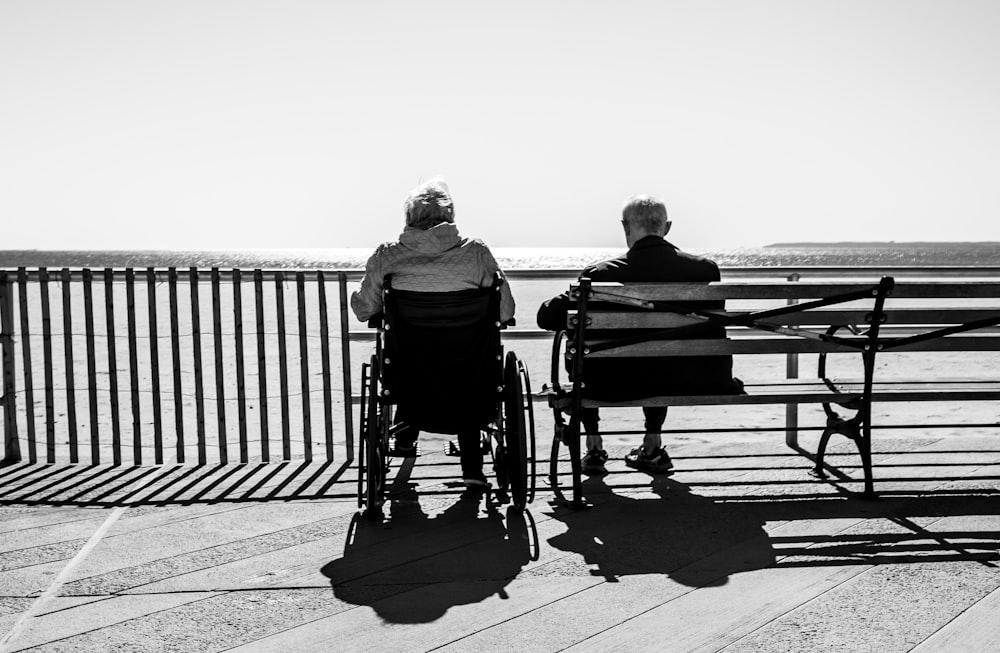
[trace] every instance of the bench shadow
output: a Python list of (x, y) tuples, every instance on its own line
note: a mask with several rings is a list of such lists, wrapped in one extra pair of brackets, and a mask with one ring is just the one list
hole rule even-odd
[(528, 562), (539, 557), (538, 538), (532, 513), (500, 505), (482, 493), (466, 491), (455, 497), (428, 496), (428, 501), (454, 501), (434, 517), (425, 512), (414, 484), (398, 479), (391, 489), (388, 514), (370, 518), (358, 512), (351, 522), (342, 556), (325, 564), (320, 570), (330, 581), (334, 597), (351, 604), (369, 606), (387, 623), (428, 623), (439, 619), (452, 607), (477, 603), (495, 595), (508, 599), (506, 588)]
[[(601, 477), (584, 480), (584, 494), (593, 506), (590, 510), (573, 510), (559, 502), (550, 516), (565, 523), (566, 531), (547, 540), (553, 548), (580, 556), (593, 574), (614, 583), (626, 575), (660, 574), (689, 587), (724, 586), (732, 575), (763, 568), (898, 564), (973, 561), (988, 567), (1000, 567), (1000, 531), (990, 529), (996, 522), (988, 517), (1000, 514), (1000, 495), (992, 492), (933, 491), (885, 496), (875, 503), (847, 495), (700, 496), (684, 484), (666, 477), (655, 477), (651, 484), (609, 487)], [(840, 530), (824, 525), (838, 519), (856, 520), (857, 527)], [(982, 530), (974, 526), (975, 516), (985, 516)], [(817, 520), (817, 527), (798, 527), (809, 520)], [(772, 528), (783, 523), (794, 523), (791, 529)]]
[[(591, 568), (591, 574), (616, 583), (621, 576), (641, 574), (661, 574), (685, 585), (701, 587), (724, 585), (732, 574), (774, 565), (775, 553), (759, 511), (692, 493), (688, 487), (667, 477), (655, 477), (649, 487), (656, 496), (637, 496), (609, 487), (600, 476), (584, 480), (584, 493), (593, 506), (590, 510), (576, 511), (561, 506), (551, 515), (566, 524), (566, 531), (549, 539), (548, 543), (556, 549), (579, 555)], [(724, 551), (735, 542), (740, 542), (739, 554), (726, 555)]]

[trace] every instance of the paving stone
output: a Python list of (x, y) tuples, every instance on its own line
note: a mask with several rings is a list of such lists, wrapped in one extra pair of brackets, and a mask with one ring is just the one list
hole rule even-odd
[(314, 589), (232, 592), (188, 602), (182, 605), (40, 645), (22, 649), (28, 651), (40, 650), (58, 652), (97, 651), (197, 651), (202, 652), (221, 651), (354, 607), (335, 599), (329, 589)]
[(839, 650), (875, 650), (887, 653), (908, 651), (953, 619), (967, 608), (1000, 586), (995, 567), (975, 563), (947, 562), (931, 564), (881, 565), (799, 607), (733, 644), (726, 650), (734, 653), (766, 650), (776, 652), (830, 651), (832, 641)]

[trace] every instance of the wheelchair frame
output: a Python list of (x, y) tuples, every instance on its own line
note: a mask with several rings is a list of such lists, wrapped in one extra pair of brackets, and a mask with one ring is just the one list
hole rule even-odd
[[(501, 396), (497, 403), (496, 419), (483, 431), (483, 444), (488, 446), (499, 492), (504, 497), (508, 496), (515, 509), (524, 510), (534, 499), (536, 488), (536, 457), (533, 409), (528, 369), (512, 350), (504, 354), (502, 345), (496, 363), (501, 366), (503, 383)], [(361, 413), (359, 421), (358, 492), (358, 506), (372, 517), (379, 515), (384, 502), (391, 456), (389, 451), (390, 437), (394, 434), (393, 416), (398, 397), (390, 397), (382, 385), (384, 357), (385, 318), (381, 315), (376, 324), (375, 350), (368, 362), (361, 366)], [(390, 286), (387, 282), (383, 292), (389, 292)], [(504, 327), (497, 321), (498, 330)], [(499, 284), (493, 286), (499, 292)]]

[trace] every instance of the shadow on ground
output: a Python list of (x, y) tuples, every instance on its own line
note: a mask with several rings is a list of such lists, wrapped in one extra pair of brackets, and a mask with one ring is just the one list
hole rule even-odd
[(343, 556), (324, 565), (320, 571), (329, 578), (336, 597), (349, 603), (369, 606), (387, 623), (424, 623), (439, 620), (451, 607), (480, 602), (494, 594), (506, 598), (505, 588), (538, 553), (538, 539), (532, 514), (509, 507), (501, 514), (502, 507), (480, 492), (465, 492), (457, 497), (429, 497), (428, 501), (454, 501), (433, 518), (424, 511), (413, 484), (397, 485), (392, 489), (388, 515), (371, 518), (359, 513), (355, 516), (348, 534)]
[[(686, 485), (659, 476), (650, 485), (655, 497), (631, 492), (612, 491), (601, 478), (590, 478), (584, 482), (584, 492), (594, 507), (581, 512), (558, 507), (552, 517), (565, 523), (567, 531), (547, 540), (556, 549), (579, 555), (591, 568), (591, 573), (614, 583), (621, 576), (639, 574), (663, 574), (682, 584), (701, 587), (725, 584), (730, 574), (774, 565), (775, 554), (759, 512), (738, 504), (722, 502), (692, 493)], [(735, 543), (740, 543), (738, 555), (710, 557), (715, 552), (722, 551)]]
[[(806, 496), (702, 496), (691, 492), (685, 484), (659, 476), (648, 486), (610, 488), (601, 477), (584, 481), (584, 493), (593, 506), (586, 510), (573, 510), (559, 503), (550, 515), (565, 524), (565, 531), (546, 540), (551, 546), (580, 559), (590, 567), (590, 573), (614, 582), (624, 575), (661, 574), (689, 587), (723, 586), (733, 574), (769, 567), (833, 566), (865, 564), (908, 564), (973, 560), (993, 568), (1000, 557), (1000, 531), (989, 529), (999, 522), (993, 519), (983, 530), (981, 520), (965, 516), (1000, 515), (1000, 497), (995, 493), (951, 493), (947, 491), (888, 496), (876, 502), (849, 495)], [(830, 520), (843, 520), (843, 527)]]

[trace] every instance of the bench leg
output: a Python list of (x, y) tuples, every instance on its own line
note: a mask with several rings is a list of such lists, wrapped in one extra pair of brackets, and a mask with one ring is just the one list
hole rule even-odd
[(786, 445), (794, 449), (798, 449), (798, 404), (786, 404)]
[(874, 486), (871, 447), (871, 432), (870, 409), (861, 411), (868, 414), (863, 419), (861, 436), (856, 440), (863, 466), (865, 481), (863, 497), (870, 500), (873, 500), (878, 498), (874, 490)]
[(562, 437), (562, 428), (557, 424), (552, 443), (550, 459), (549, 476), (549, 480), (550, 486), (553, 492), (557, 497), (561, 496), (558, 479), (558, 460), (560, 444)]
[(824, 466), (825, 451), (831, 436), (836, 433), (843, 435), (857, 444), (861, 436), (860, 422), (861, 418), (860, 412), (853, 417), (846, 419), (842, 418), (835, 411), (827, 410), (827, 426), (822, 433), (817, 449), (816, 462), (812, 473), (820, 478), (826, 478), (827, 476)]
[(572, 418), (568, 430), (568, 448), (571, 461), (573, 497), (571, 507), (576, 510), (587, 508), (587, 506), (583, 499), (582, 478), (582, 471), (580, 421), (578, 418)]
[(813, 474), (819, 478), (826, 478), (827, 476), (824, 466), (824, 460), (825, 450), (828, 444), (829, 440), (833, 433), (837, 432), (836, 428), (828, 424), (822, 433), (818, 446)]
[(824, 463), (825, 450), (832, 435), (836, 433), (843, 435), (856, 444), (862, 464), (864, 476), (864, 489), (862, 496), (867, 499), (877, 499), (874, 489), (871, 450), (871, 432), (870, 421), (863, 417), (862, 410), (857, 415), (849, 419), (844, 419), (832, 414), (828, 417), (827, 426), (822, 433), (818, 446), (813, 474), (819, 478), (827, 478)]

